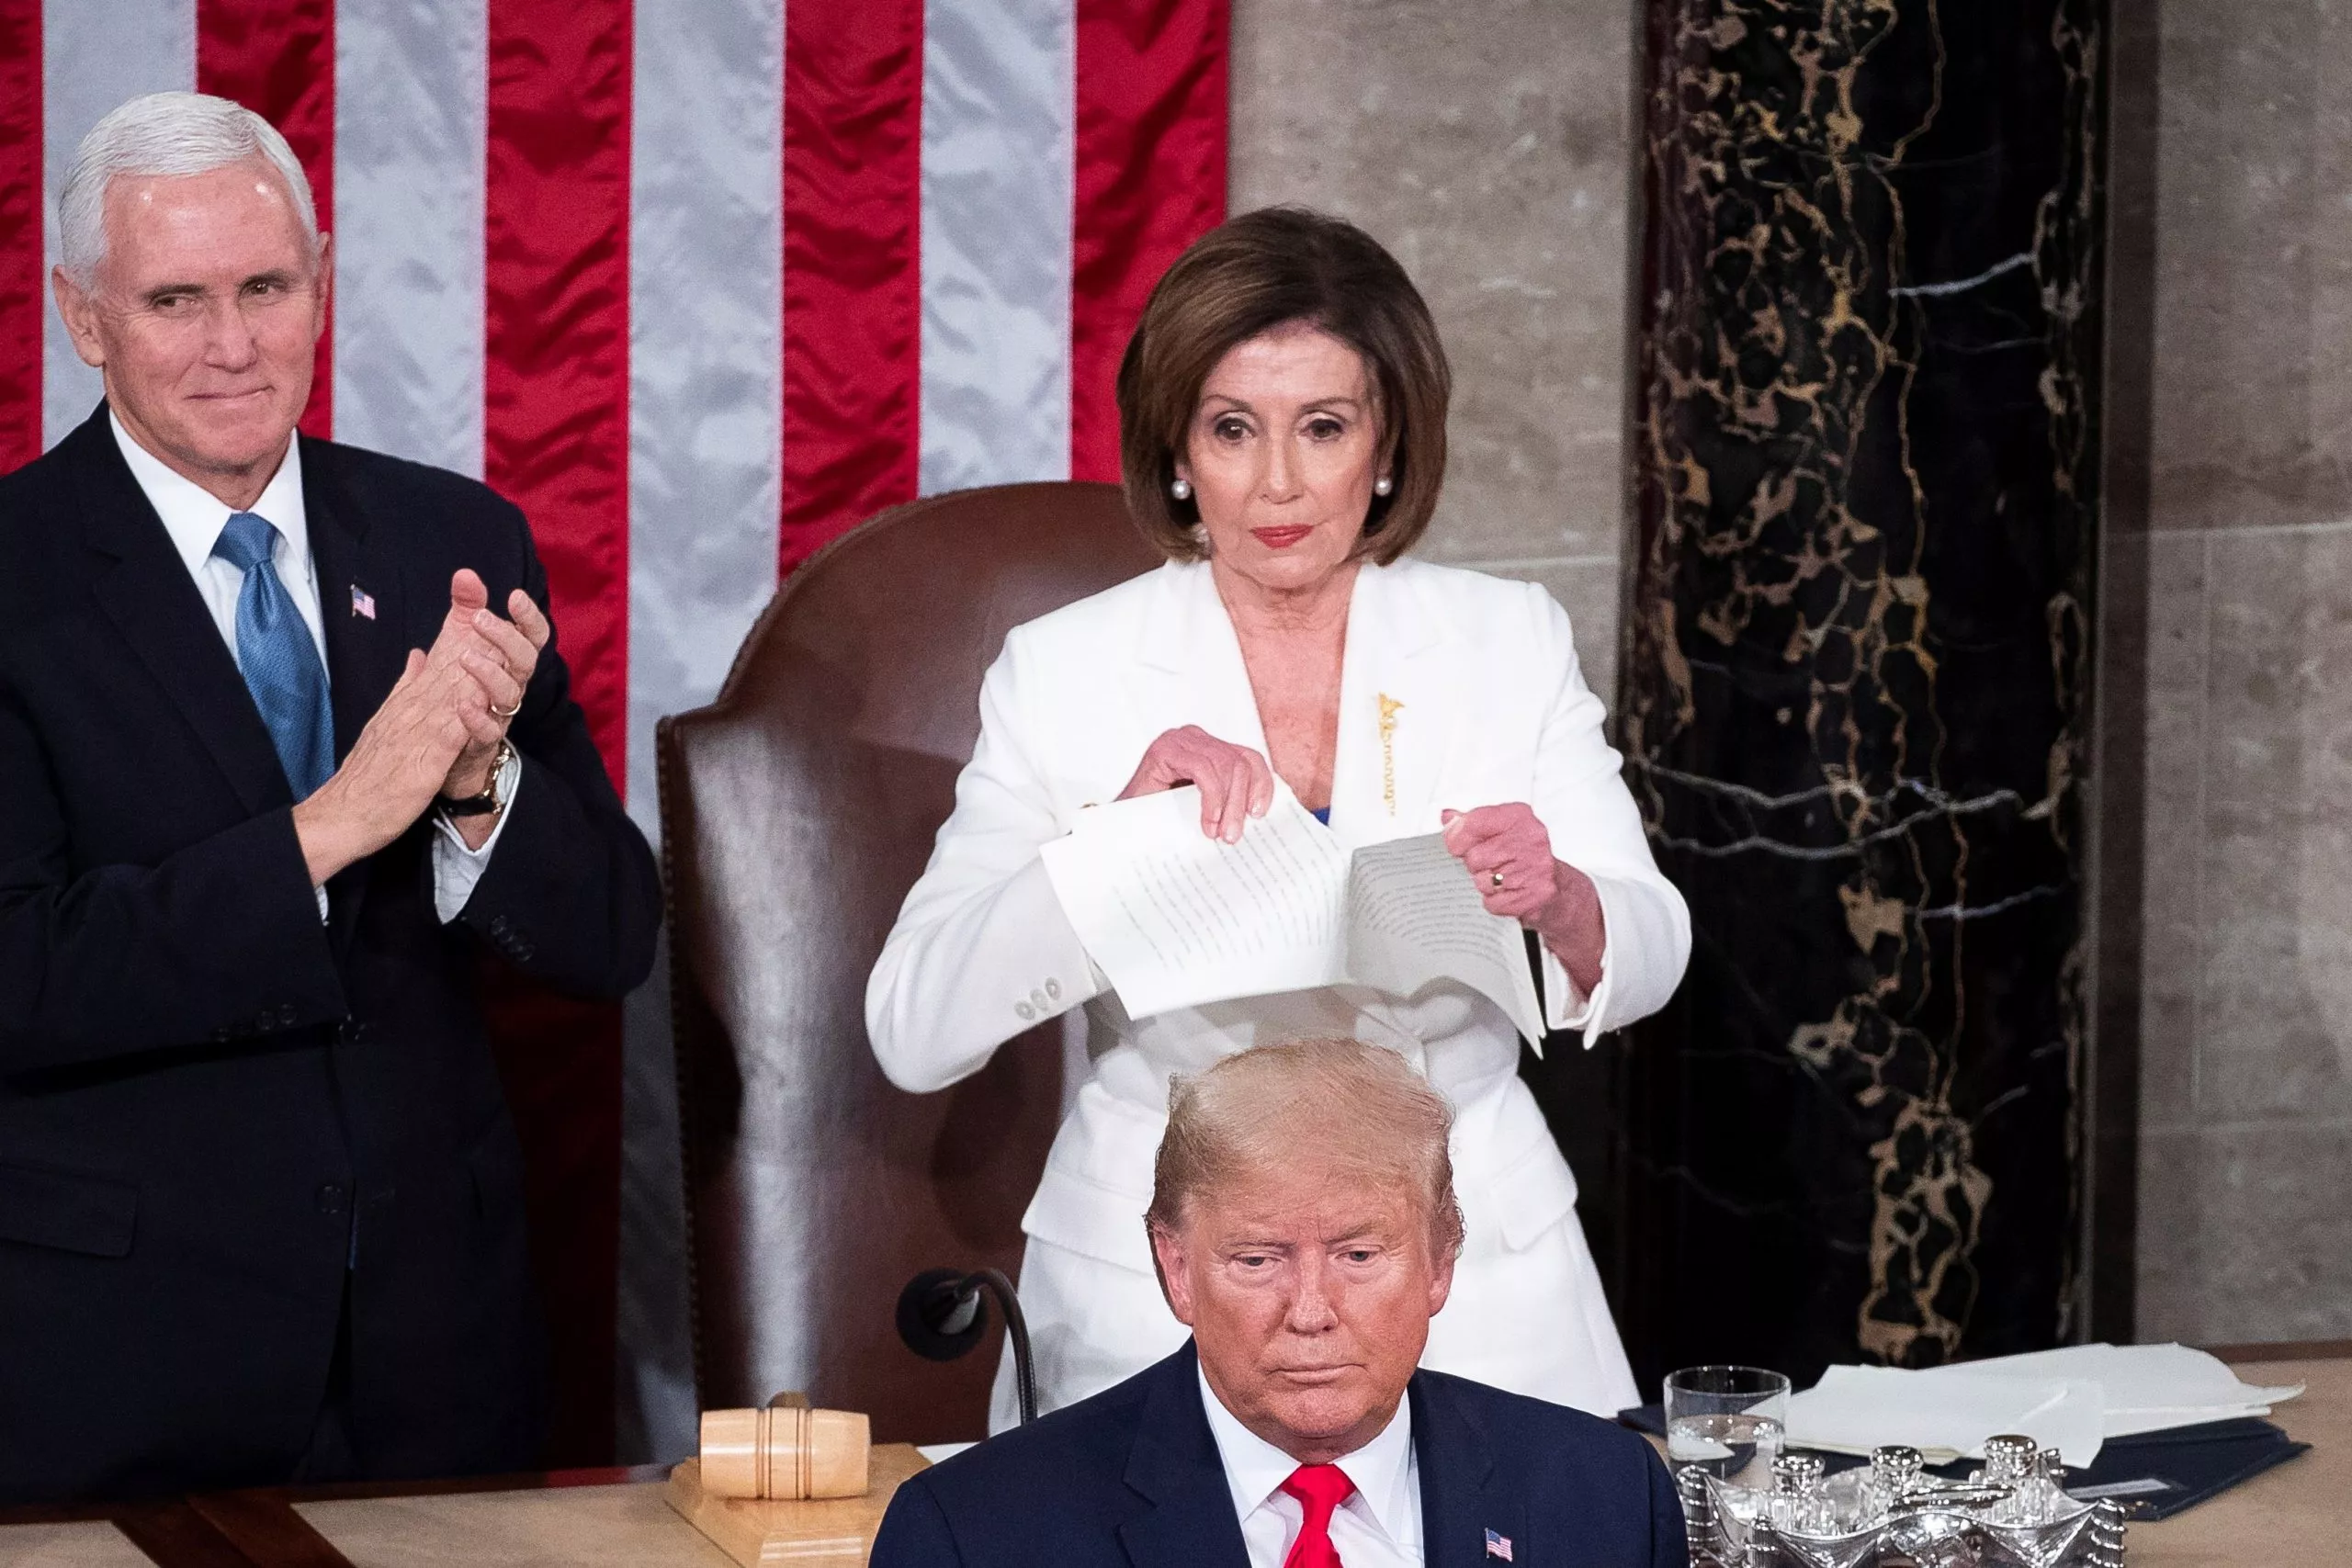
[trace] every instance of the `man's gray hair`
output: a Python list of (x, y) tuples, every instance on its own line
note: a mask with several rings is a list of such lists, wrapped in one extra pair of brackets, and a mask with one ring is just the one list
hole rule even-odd
[(1449, 1142), (1453, 1111), (1445, 1098), (1393, 1050), (1349, 1039), (1315, 1039), (1252, 1047), (1171, 1082), (1169, 1123), (1158, 1153), (1148, 1225), (1163, 1234), (1178, 1230), (1190, 1200), (1234, 1181), (1300, 1158), (1329, 1161), (1372, 1183), (1404, 1187), (1413, 1192), (1430, 1221), (1433, 1253), (1441, 1260), (1457, 1256), (1464, 1235), (1462, 1215), (1454, 1195)]
[(104, 117), (82, 141), (59, 195), (61, 254), (65, 271), (85, 288), (90, 286), (106, 256), (105, 199), (109, 184), (118, 176), (184, 176), (207, 173), (259, 155), (285, 180), (314, 259), (320, 247), (315, 206), (307, 176), (284, 137), (261, 116), (228, 99), (175, 90), (133, 97)]

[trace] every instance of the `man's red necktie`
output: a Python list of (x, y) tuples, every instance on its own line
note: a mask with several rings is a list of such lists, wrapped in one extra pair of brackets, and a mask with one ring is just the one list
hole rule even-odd
[(1299, 1501), (1305, 1513), (1302, 1529), (1285, 1559), (1283, 1568), (1344, 1568), (1328, 1529), (1334, 1511), (1354, 1490), (1354, 1484), (1336, 1464), (1302, 1465), (1283, 1483), (1280, 1489)]

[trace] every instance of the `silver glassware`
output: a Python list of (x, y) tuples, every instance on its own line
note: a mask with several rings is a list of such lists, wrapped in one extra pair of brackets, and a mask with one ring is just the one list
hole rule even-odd
[(2087, 1505), (2066, 1495), (2058, 1484), (2064, 1467), (2055, 1455), (2020, 1439), (1988, 1442), (1985, 1464), (1966, 1482), (1950, 1483), (1924, 1473), (1916, 1450), (1882, 1449), (1868, 1468), (1827, 1479), (1819, 1455), (1786, 1451), (1775, 1457), (1768, 1492), (1750, 1489), (1689, 1469), (1676, 1478), (1689, 1522), (1693, 1568), (2124, 1568), (2124, 1516), (2111, 1500)]

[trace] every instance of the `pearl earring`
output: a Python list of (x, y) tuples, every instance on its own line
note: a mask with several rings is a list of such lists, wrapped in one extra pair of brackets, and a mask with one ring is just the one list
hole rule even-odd
[(1190, 500), (1192, 493), (1192, 487), (1188, 480), (1181, 477), (1172, 480), (1169, 491), (1175, 501), (1181, 502)]
[(1393, 479), (1385, 474), (1376, 479), (1373, 488), (1376, 495), (1385, 497), (1392, 493), (1394, 487)]

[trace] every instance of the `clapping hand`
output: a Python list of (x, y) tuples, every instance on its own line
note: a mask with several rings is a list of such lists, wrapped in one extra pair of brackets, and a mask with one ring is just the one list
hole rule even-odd
[(523, 701), (540, 653), (550, 637), (549, 622), (529, 596), (519, 589), (508, 595), (509, 620), (489, 610), (487, 591), (478, 574), (461, 569), (451, 579), (451, 606), (427, 662), (454, 663), (471, 677), (488, 701), (481, 708), (461, 704), (469, 742), (455, 760), (438, 793), (454, 799), (478, 795), (488, 789), (498, 746)]
[(548, 638), (548, 621), (519, 590), (508, 601), (516, 619), (512, 624), (488, 612), (486, 590), (475, 572), (461, 570), (452, 579), (450, 609), (431, 651), (411, 650), (402, 673), (333, 776), (294, 810), (294, 824), (315, 886), (393, 841), (424, 814), (437, 795), (478, 794), (489, 785), (488, 770)]

